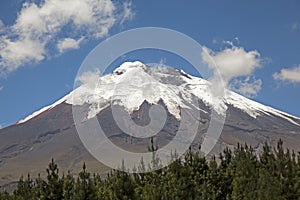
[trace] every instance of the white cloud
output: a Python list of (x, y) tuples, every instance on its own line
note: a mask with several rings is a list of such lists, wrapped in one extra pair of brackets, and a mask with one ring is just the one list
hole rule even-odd
[(273, 74), (273, 78), (276, 80), (285, 81), (295, 83), (300, 83), (300, 65), (299, 65), (295, 67), (290, 69), (281, 69), (281, 71), (277, 73)]
[(0, 91), (2, 91), (4, 87), (0, 85)]
[[(233, 41), (227, 41), (223, 42), (230, 46), (218, 52), (215, 52), (207, 47), (203, 47), (202, 58), (207, 65), (214, 70), (214, 76), (221, 75), (226, 86), (227, 87), (234, 90), (239, 93), (246, 96), (251, 97), (256, 96), (260, 90), (262, 85), (261, 79), (257, 80), (252, 75), (257, 68), (261, 67), (262, 61), (260, 54), (257, 50), (247, 51), (242, 47), (238, 47), (233, 44)], [(238, 41), (238, 38), (233, 39)], [(211, 78), (214, 80), (214, 77)]]
[(99, 69), (96, 68), (94, 71), (88, 71), (83, 73), (78, 77), (77, 77), (76, 81), (80, 82), (81, 84), (86, 86), (90, 88), (95, 88), (95, 87), (98, 83), (100, 76), (101, 78), (101, 74), (99, 70)]
[[(107, 35), (109, 31), (114, 25), (130, 18), (132, 14), (131, 4), (127, 2), (121, 5), (109, 0), (44, 0), (41, 4), (29, 3), (24, 3), (22, 8), (19, 13), (15, 22), (12, 26), (6, 28), (8, 29), (0, 38), (0, 72), (10, 72), (18, 68), (23, 65), (33, 62), (39, 62), (48, 56), (48, 47), (54, 46), (60, 44), (62, 45), (57, 49), (62, 52), (73, 47), (78, 48), (81, 41), (69, 40), (65, 38), (87, 38), (85, 39), (101, 38)], [(70, 48), (63, 48), (67, 46)]]
[(260, 79), (256, 79), (253, 77), (252, 77), (249, 76), (244, 79), (233, 79), (231, 83), (230, 81), (230, 85), (229, 88), (247, 97), (251, 97), (250, 98), (257, 96), (258, 92), (261, 90), (262, 84), (262, 80)]
[(132, 11), (132, 2), (126, 1), (128, 2), (124, 2), (123, 4), (123, 8), (124, 12), (123, 17), (120, 23), (123, 24), (126, 20), (130, 20), (134, 17), (135, 13), (133, 12)]
[(16, 69), (24, 63), (31, 63), (29, 62), (37, 63), (45, 58), (45, 43), (33, 39), (25, 38), (20, 39), (15, 41), (9, 39), (5, 37), (0, 38), (0, 53), (1, 57), (0, 64), (0, 72), (4, 72), (2, 71), (9, 72), (13, 71)]
[(57, 49), (58, 49), (60, 53), (62, 53), (68, 50), (74, 49), (78, 49), (80, 47), (80, 43), (82, 42), (84, 38), (82, 36), (80, 39), (76, 40), (72, 38), (65, 38), (59, 41), (58, 41), (57, 45)]
[(227, 82), (234, 78), (242, 76), (247, 76), (252, 74), (256, 68), (261, 67), (261, 60), (259, 52), (255, 50), (251, 51), (247, 51), (241, 47), (231, 46), (231, 48), (227, 48), (219, 52), (215, 52), (210, 49), (206, 47), (203, 47), (202, 58), (208, 65), (210, 67), (220, 72), (223, 78)]

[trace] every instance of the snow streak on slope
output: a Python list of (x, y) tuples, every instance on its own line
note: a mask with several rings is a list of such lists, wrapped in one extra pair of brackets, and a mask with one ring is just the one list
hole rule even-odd
[(297, 119), (299, 120), (300, 118), (291, 115), (275, 109), (271, 107), (267, 106), (264, 105), (246, 98), (238, 94), (228, 90), (226, 92), (226, 98), (224, 98), (224, 102), (245, 112), (249, 115), (254, 118), (261, 115), (261, 114), (265, 114), (270, 116), (270, 114), (280, 117), (296, 125), (300, 125), (292, 119)]
[(71, 94), (69, 94), (65, 96), (54, 103), (48, 106), (44, 107), (41, 109), (31, 114), (25, 118), (17, 122), (16, 124), (20, 124), (30, 120), (31, 119), (39, 115), (44, 112), (49, 110), (60, 104), (64, 102), (69, 98)]
[(91, 118), (95, 116), (105, 108), (113, 104), (117, 104), (121, 105), (129, 112), (138, 109), (145, 100), (151, 104), (156, 104), (162, 99), (169, 112), (179, 120), (180, 118), (180, 108), (200, 109), (195, 100), (195, 98), (202, 101), (206, 105), (215, 110), (218, 114), (223, 115), (227, 109), (227, 105), (231, 105), (241, 110), (254, 118), (263, 114), (277, 116), (289, 121), (294, 124), (299, 125), (292, 119), (300, 119), (295, 117), (251, 100), (231, 91), (226, 90), (223, 97), (217, 98), (211, 94), (211, 90), (212, 84), (203, 79), (189, 75), (183, 71), (171, 68), (155, 67), (149, 67), (140, 62), (125, 62), (111, 74), (103, 76), (97, 76), (95, 82), (95, 77), (88, 81), (88, 77), (84, 77), (82, 83), (84, 83), (69, 94), (53, 104), (38, 111), (17, 123), (23, 123), (45, 111), (50, 109), (63, 102), (74, 105), (80, 105), (89, 104), (89, 110), (87, 118)]

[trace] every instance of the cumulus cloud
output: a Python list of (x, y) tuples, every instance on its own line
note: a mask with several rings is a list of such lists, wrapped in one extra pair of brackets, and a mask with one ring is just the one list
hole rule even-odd
[(25, 63), (34, 62), (32, 63), (37, 63), (45, 58), (45, 42), (39, 41), (34, 39), (24, 38), (17, 40), (14, 41), (9, 39), (10, 38), (2, 37), (0, 43), (0, 54), (1, 58), (0, 63), (0, 71), (10, 72), (13, 71)]
[(247, 97), (248, 97), (252, 98), (257, 96), (258, 92), (261, 90), (262, 84), (262, 80), (260, 79), (255, 79), (255, 77), (254, 77), (249, 76), (244, 79), (233, 79), (229, 86), (229, 88)]
[(275, 80), (284, 81), (295, 83), (300, 83), (300, 65), (299, 65), (295, 67), (290, 69), (284, 68), (286, 69), (281, 69), (281, 71), (277, 73), (273, 74), (273, 77)]
[(259, 52), (255, 50), (251, 51), (247, 51), (241, 47), (232, 46), (231, 48), (227, 48), (219, 52), (215, 52), (208, 48), (203, 46), (204, 51), (202, 53), (202, 57), (204, 61), (208, 64), (208, 66), (219, 71), (226, 82), (234, 78), (242, 76), (247, 76), (252, 74), (256, 68), (261, 67), (261, 61)]
[(221, 75), (223, 79), (226, 86), (244, 95), (250, 96), (254, 96), (258, 93), (261, 88), (262, 82), (261, 80), (254, 80), (254, 81), (250, 78), (254, 71), (262, 65), (262, 61), (260, 53), (256, 50), (247, 51), (242, 47), (238, 47), (233, 44), (233, 42), (225, 42), (229, 47), (217, 52), (215, 52), (207, 47), (203, 47), (202, 58), (205, 63), (214, 70), (215, 77), (219, 74)]
[(95, 88), (95, 87), (98, 83), (99, 80), (101, 76), (100, 70), (96, 68), (94, 71), (88, 71), (83, 73), (79, 76), (76, 78), (76, 82), (77, 81), (82, 85), (84, 85), (90, 88)]
[(80, 47), (80, 43), (82, 42), (84, 38), (82, 36), (80, 39), (76, 40), (72, 38), (65, 38), (59, 41), (58, 41), (57, 45), (57, 49), (58, 49), (60, 53), (62, 53), (68, 50), (74, 49), (78, 49)]
[[(130, 18), (132, 12), (130, 3), (126, 2), (122, 4), (115, 3), (109, 0), (44, 0), (40, 4), (32, 3), (24, 3), (22, 8), (19, 13), (15, 22), (12, 26), (8, 27), (4, 34), (0, 34), (0, 72), (10, 72), (15, 70), (21, 66), (26, 64), (39, 62), (47, 57), (49, 53), (48, 48), (56, 47), (60, 53), (70, 49), (78, 48), (83, 37), (87, 39), (96, 39), (104, 37), (108, 35), (109, 31), (114, 25)], [(77, 40), (73, 38), (79, 38)]]

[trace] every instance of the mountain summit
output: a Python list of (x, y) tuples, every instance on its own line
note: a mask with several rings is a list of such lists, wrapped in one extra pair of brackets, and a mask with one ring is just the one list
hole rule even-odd
[[(223, 93), (217, 97), (212, 94), (213, 88), (212, 83), (198, 77), (194, 77), (179, 69), (160, 67), (150, 67), (140, 62), (125, 62), (110, 74), (100, 76), (99, 71), (87, 72), (76, 78), (81, 84), (70, 93), (53, 104), (39, 110), (13, 125), (0, 130), (0, 185), (17, 180), (21, 175), (25, 175), (29, 172), (34, 175), (40, 174), (51, 158), (55, 158), (63, 171), (69, 170), (77, 172), (81, 169), (82, 163), (86, 162), (91, 171), (104, 172), (109, 169), (101, 164), (88, 153), (78, 136), (73, 117), (72, 109), (79, 108), (83, 111), (81, 122), (97, 119), (109, 139), (120, 147), (129, 151), (138, 152), (148, 152), (149, 139), (130, 136), (119, 128), (113, 116), (114, 106), (119, 106), (130, 115), (132, 121), (141, 126), (150, 124), (151, 105), (159, 105), (165, 108), (166, 120), (161, 130), (155, 137), (155, 141), (159, 147), (166, 145), (174, 138), (181, 125), (183, 109), (200, 113), (200, 117), (192, 118), (200, 124), (197, 128), (197, 135), (192, 144), (192, 148), (197, 148), (203, 141), (211, 120), (212, 113), (224, 117), (225, 123), (220, 136), (212, 152), (216, 153), (221, 151), (226, 146), (231, 148), (239, 143), (248, 143), (259, 153), (265, 141), (274, 146), (280, 137), (288, 148), (300, 151), (300, 119), (296, 117), (246, 98), (232, 91), (225, 89)], [(187, 122), (186, 128), (190, 127)]]
[[(89, 113), (88, 118), (94, 117), (99, 113), (106, 108), (113, 102), (119, 101), (118, 103), (124, 107), (128, 112), (132, 112), (140, 107), (145, 100), (151, 104), (156, 104), (162, 100), (171, 114), (178, 119), (180, 119), (180, 107), (188, 107), (193, 102), (192, 98), (196, 97), (207, 106), (219, 113), (225, 112), (231, 106), (236, 108), (254, 118), (263, 114), (271, 116), (272, 115), (282, 118), (296, 125), (300, 126), (299, 122), (299, 118), (256, 102), (242, 96), (230, 90), (225, 90), (223, 95), (221, 101), (215, 101), (215, 97), (211, 93), (213, 84), (201, 78), (192, 76), (179, 69), (160, 67), (150, 67), (138, 61), (133, 62), (126, 62), (116, 69), (110, 74), (101, 77), (98, 72), (88, 72), (77, 78), (83, 84), (70, 93), (53, 104), (38, 111), (16, 123), (23, 123), (45, 111), (50, 109), (64, 102), (71, 105), (80, 105), (89, 104)], [(199, 109), (197, 105), (193, 105), (193, 108)]]

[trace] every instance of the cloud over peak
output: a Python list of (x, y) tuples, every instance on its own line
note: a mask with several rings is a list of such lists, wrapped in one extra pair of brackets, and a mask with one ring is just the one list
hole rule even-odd
[(206, 47), (202, 47), (204, 48), (202, 55), (203, 60), (211, 67), (214, 68), (217, 66), (217, 70), (221, 73), (222, 77), (227, 81), (237, 77), (251, 75), (255, 69), (261, 66), (261, 60), (259, 52), (255, 50), (251, 51), (247, 51), (242, 47), (231, 46), (231, 47), (218, 52), (215, 52), (210, 49)]
[(205, 63), (214, 70), (215, 75), (220, 73), (227, 87), (236, 91), (237, 92), (249, 97), (252, 97), (257, 95), (261, 88), (262, 82), (259, 78), (257, 81), (253, 75), (254, 71), (262, 65), (262, 59), (260, 53), (256, 50), (247, 51), (242, 47), (235, 46), (232, 42), (224, 42), (230, 46), (218, 52), (215, 52), (207, 47), (203, 47), (202, 58)]
[(231, 82), (229, 88), (243, 95), (251, 98), (252, 97), (256, 97), (258, 93), (261, 89), (262, 85), (262, 81), (261, 79), (257, 79), (253, 76), (249, 76), (244, 79), (233, 79)]
[(47, 47), (56, 47), (60, 54), (67, 50), (79, 48), (80, 43), (85, 39), (98, 39), (106, 36), (114, 25), (130, 18), (132, 11), (130, 7), (130, 3), (126, 2), (122, 4), (113, 3), (113, 1), (107, 0), (44, 0), (40, 4), (32, 3), (24, 3), (22, 8), (19, 13), (15, 22), (12, 26), (7, 27), (5, 32), (3, 22), (0, 20), (0, 72), (8, 73), (26, 64), (33, 63), (37, 63), (44, 59), (47, 55), (48, 51)]

